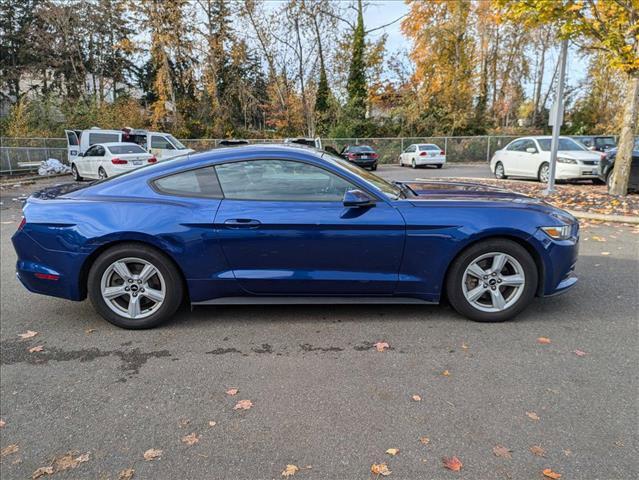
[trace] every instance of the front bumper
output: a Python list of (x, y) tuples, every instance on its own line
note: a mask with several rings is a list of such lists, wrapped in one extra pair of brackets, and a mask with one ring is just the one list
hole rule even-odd
[(599, 170), (598, 164), (593, 165), (575, 164), (571, 164), (557, 163), (557, 167), (556, 178), (562, 180), (585, 179), (589, 179), (598, 178)]
[(542, 254), (543, 264), (543, 289), (537, 293), (541, 296), (551, 296), (558, 295), (565, 292), (574, 287), (578, 280), (575, 271), (579, 250), (579, 228), (576, 222), (573, 228), (573, 234), (571, 238), (564, 240), (553, 240), (545, 233), (540, 229), (534, 234), (534, 238), (538, 241), (543, 250)]

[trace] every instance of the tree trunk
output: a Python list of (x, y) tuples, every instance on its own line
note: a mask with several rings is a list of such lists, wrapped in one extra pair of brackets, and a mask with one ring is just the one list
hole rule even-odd
[(627, 90), (625, 106), (622, 123), (617, 154), (616, 156), (612, 182), (608, 193), (616, 195), (626, 195), (627, 193), (630, 175), (635, 132), (637, 128), (637, 123), (639, 111), (639, 72), (627, 77)]

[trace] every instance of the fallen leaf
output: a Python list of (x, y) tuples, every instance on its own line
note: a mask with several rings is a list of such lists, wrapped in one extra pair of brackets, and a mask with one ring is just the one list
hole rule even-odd
[(569, 449), (564, 449), (563, 451), (565, 456), (570, 456), (572, 455), (572, 451)]
[(35, 346), (27, 350), (31, 353), (42, 352), (44, 348), (43, 345), (37, 345), (39, 346)]
[(150, 461), (161, 457), (163, 451), (159, 449), (154, 449), (152, 448), (145, 451), (143, 455), (145, 460)]
[(450, 470), (455, 471), (460, 471), (463, 465), (461, 461), (455, 456), (451, 457), (443, 457), (442, 462), (443, 460), (444, 467)]
[(293, 464), (287, 464), (285, 470), (280, 474), (284, 477), (287, 477), (295, 475), (295, 473), (299, 471), (299, 467)]
[(601, 255), (604, 256), (609, 256), (610, 254), (610, 252), (604, 251), (606, 252), (601, 252)]
[(181, 438), (181, 441), (186, 444), (190, 446), (191, 446), (199, 442), (199, 436), (194, 432), (192, 432), (192, 433)]
[(383, 352), (390, 347), (388, 343), (386, 342), (380, 342), (382, 341), (378, 342), (373, 345), (376, 349), (379, 352)]
[(545, 337), (539, 337), (537, 340), (538, 343), (543, 344), (550, 344), (551, 342), (551, 340), (549, 338)]
[(75, 456), (76, 454), (72, 452), (68, 452), (68, 453), (56, 458), (53, 465), (56, 472), (70, 469), (74, 469), (80, 464), (88, 461), (90, 455), (88, 452), (78, 456)]
[(51, 475), (55, 472), (52, 466), (48, 466), (46, 467), (41, 467), (36, 470), (32, 475), (32, 479), (37, 479), (45, 475)]
[(466, 350), (470, 347), (464, 342), (461, 347), (462, 349)]
[(526, 412), (526, 415), (531, 419), (536, 421), (540, 420), (540, 417), (534, 412)]
[(118, 480), (131, 480), (134, 476), (135, 470), (132, 468), (121, 470), (118, 475)]
[(384, 452), (392, 456), (396, 456), (399, 452), (399, 449), (395, 448), (391, 448), (387, 449), (386, 452)]
[[(88, 335), (96, 331), (96, 329), (94, 328), (88, 328), (90, 329), (86, 329), (85, 332)], [(133, 472), (133, 469), (128, 469), (128, 470), (132, 470)], [(127, 471), (127, 470), (123, 470), (123, 472), (126, 471)]]
[(495, 456), (507, 458), (511, 458), (511, 451), (509, 448), (499, 445), (498, 445), (493, 448), (493, 452)]
[(573, 351), (574, 354), (580, 357), (587, 355), (587, 353), (578, 349)]
[(553, 471), (549, 468), (545, 469), (542, 472), (544, 476), (555, 480), (560, 478), (562, 475)]
[(180, 428), (183, 428), (187, 426), (191, 423), (191, 420), (189, 419), (180, 419), (178, 423)]
[(22, 339), (26, 339), (31, 338), (39, 334), (37, 333), (39, 332), (28, 330), (26, 332), (18, 335)]
[(421, 396), (416, 394), (411, 396), (412, 400), (418, 402), (422, 400)]
[(429, 438), (425, 436), (421, 436), (420, 438), (419, 436), (419, 440), (422, 444), (426, 445), (429, 444), (430, 440)]
[(250, 409), (253, 405), (251, 400), (240, 400), (235, 406), (233, 409), (236, 410), (246, 410)]
[(12, 444), (5, 447), (1, 450), (0, 451), (0, 457), (4, 457), (11, 454), (17, 453), (19, 450), (19, 446), (16, 444)]
[(0, 417), (0, 428), (3, 428), (6, 424), (6, 422), (2, 419)]
[(226, 394), (232, 396), (236, 395), (239, 391), (237, 388), (231, 388), (226, 391)]
[(443, 376), (450, 376), (450, 372), (448, 370), (444, 370), (442, 373)]
[(530, 450), (534, 455), (538, 456), (543, 457), (545, 456), (545, 451), (542, 447), (538, 446), (532, 446), (531, 448), (530, 446)]
[(371, 472), (376, 475), (388, 476), (392, 473), (388, 468), (387, 464), (386, 463), (383, 463), (379, 464), (373, 464), (371, 467)]
[(210, 427), (214, 427), (216, 424), (216, 422), (214, 421), (209, 421), (208, 424)]
[(597, 236), (593, 236), (592, 235), (591, 240), (599, 242), (606, 242), (607, 240), (605, 238)]

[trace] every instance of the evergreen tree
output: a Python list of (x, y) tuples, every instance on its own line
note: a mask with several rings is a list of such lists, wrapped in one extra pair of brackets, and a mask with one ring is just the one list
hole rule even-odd
[(363, 120), (366, 114), (366, 102), (367, 94), (365, 54), (365, 35), (362, 4), (361, 0), (358, 0), (357, 9), (358, 9), (357, 22), (353, 37), (352, 46), (352, 55), (347, 85), (348, 98), (347, 113), (348, 117), (354, 120)]

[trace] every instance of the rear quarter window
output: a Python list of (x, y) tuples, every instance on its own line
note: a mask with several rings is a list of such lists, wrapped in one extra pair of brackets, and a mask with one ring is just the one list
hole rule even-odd
[(190, 197), (223, 198), (223, 195), (214, 167), (205, 167), (172, 174), (156, 179), (152, 182), (153, 188), (160, 193), (171, 195)]

